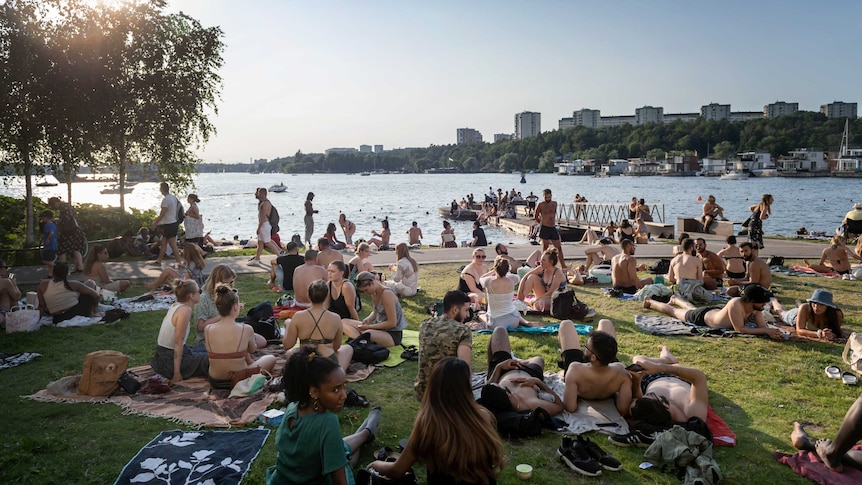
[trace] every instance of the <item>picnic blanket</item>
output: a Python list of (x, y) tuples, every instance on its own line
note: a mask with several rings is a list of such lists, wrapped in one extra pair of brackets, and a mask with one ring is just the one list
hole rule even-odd
[(653, 315), (635, 314), (635, 325), (642, 330), (653, 335), (678, 335), (695, 336), (720, 337), (753, 336), (748, 334), (743, 334), (732, 329), (714, 328), (706, 326), (699, 326), (664, 315)]
[[(773, 456), (780, 462), (789, 466), (793, 471), (799, 475), (807, 478), (821, 485), (849, 485), (862, 483), (862, 471), (845, 465), (843, 473), (834, 472), (826, 467), (820, 460), (816, 453), (808, 451), (801, 451), (801, 450), (792, 455), (779, 452), (773, 452)], [(862, 445), (854, 445), (853, 450), (862, 450)]]
[(793, 265), (788, 267), (772, 266), (770, 268), (771, 272), (784, 274), (790, 276), (819, 276), (833, 278), (840, 278), (843, 276), (835, 272), (825, 273), (820, 273), (808, 267), (800, 265)]
[(216, 484), (231, 485), (241, 483), (248, 471), (251, 464), (258, 455), (269, 434), (269, 429), (258, 428), (253, 430), (188, 432), (179, 430), (165, 431), (161, 433), (140, 450), (123, 469), (114, 484), (149, 483), (186, 485), (197, 484)]
[(708, 412), (706, 421), (709, 428), (713, 435), (713, 442), (715, 446), (733, 447), (736, 443), (736, 435), (718, 414), (713, 410), (711, 406), (708, 406)]
[[(620, 414), (616, 407), (614, 397), (602, 400), (592, 400), (578, 399), (578, 409), (573, 413), (563, 411), (558, 417), (566, 423), (566, 427), (559, 431), (566, 433), (578, 434), (595, 431), (605, 434), (625, 434), (629, 433), (628, 423)], [(545, 372), (545, 382), (558, 396), (564, 396), (565, 383), (561, 373)]]
[(402, 343), (398, 345), (389, 348), (390, 353), (387, 359), (377, 365), (377, 366), (390, 367), (394, 367), (399, 365), (406, 360), (400, 357), (405, 347), (413, 345), (418, 347), (419, 344), (418, 339), (418, 331), (414, 330), (406, 329), (402, 331)]
[[(628, 294), (624, 293), (616, 299), (623, 301), (643, 301), (634, 294)], [(714, 302), (726, 302), (730, 300), (729, 296), (723, 294), (721, 295), (713, 295), (712, 300)], [(601, 288), (606, 296), (610, 296), (612, 288), (608, 287), (603, 287)], [(680, 297), (678, 293), (676, 297)]]
[[(520, 326), (507, 329), (509, 333), (514, 333), (543, 334), (557, 334), (559, 331), (559, 323), (555, 324), (549, 324), (539, 327), (534, 327)], [(588, 335), (593, 329), (592, 325), (579, 324), (575, 324), (576, 330), (579, 335)], [(493, 329), (480, 329), (475, 332), (481, 334), (489, 334), (493, 333)]]
[(36, 358), (41, 357), (41, 354), (28, 352), (25, 353), (9, 354), (0, 353), (0, 370), (16, 367)]

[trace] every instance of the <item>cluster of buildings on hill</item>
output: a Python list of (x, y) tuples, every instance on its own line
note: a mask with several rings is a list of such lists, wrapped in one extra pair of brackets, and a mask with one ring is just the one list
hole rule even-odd
[(365, 153), (375, 153), (379, 154), (384, 152), (384, 148), (382, 144), (374, 145), (374, 146), (363, 144), (358, 149), (350, 147), (344, 148), (329, 148), (325, 150), (325, 155), (336, 154)]
[[(560, 119), (558, 125), (559, 129), (581, 126), (597, 128), (627, 124), (640, 125), (651, 123), (669, 123), (674, 121), (723, 120), (738, 122), (762, 118), (774, 118), (799, 112), (799, 103), (792, 102), (777, 101), (764, 106), (762, 111), (731, 111), (731, 104), (710, 103), (701, 107), (700, 112), (684, 113), (665, 113), (663, 107), (644, 106), (636, 109), (634, 115), (602, 116), (601, 111), (586, 108), (573, 112), (572, 117)], [(525, 111), (514, 115), (514, 124), (515, 132), (511, 134), (494, 134), (494, 142), (515, 139), (524, 139), (536, 136), (541, 132), (541, 113)], [(819, 106), (821, 111), (827, 118), (857, 118), (857, 102), (846, 103), (841, 100)], [(480, 143), (484, 140), (480, 132), (472, 128), (458, 128), (457, 133), (457, 144)]]

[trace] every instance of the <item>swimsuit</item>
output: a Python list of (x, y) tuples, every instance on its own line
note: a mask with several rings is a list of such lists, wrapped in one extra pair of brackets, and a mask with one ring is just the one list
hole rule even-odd
[[(351, 314), (349, 308), (346, 303), (344, 298), (343, 289), (343, 283), (342, 286), (342, 292), (337, 299), (331, 299), (329, 309), (329, 311), (333, 312), (339, 315), (342, 319), (347, 318), (351, 318)], [(332, 295), (332, 282), (329, 282), (329, 287), (330, 295)]]
[(667, 373), (657, 373), (655, 374), (645, 375), (641, 380), (640, 386), (643, 394), (647, 394), (647, 389), (650, 384), (655, 381), (659, 379), (666, 378), (673, 378), (685, 383), (689, 383), (681, 378), (675, 375)]
[(625, 294), (633, 294), (637, 293), (638, 290), (636, 286), (630, 286), (624, 287), (617, 285), (615, 285), (612, 289), (617, 290)]
[(718, 310), (720, 307), (703, 307), (701, 308), (694, 309), (686, 312), (685, 317), (686, 322), (688, 322), (698, 326), (708, 326), (705, 321), (706, 314), (714, 310)]
[[(544, 382), (543, 370), (538, 364), (531, 363), (527, 364), (521, 364), (520, 369), (508, 369), (501, 372), (500, 377), (513, 370), (519, 370), (525, 372), (529, 375), (538, 379)], [(512, 358), (512, 356), (509, 352), (503, 351), (497, 351), (492, 354), (491, 360), (489, 361), (488, 376), (492, 375), (495, 368), (501, 363)]]
[(744, 272), (738, 272), (726, 271), (727, 276), (732, 279), (740, 279), (745, 277), (746, 273)]
[(479, 291), (485, 291), (483, 286), (478, 280), (477, 282), (474, 275), (470, 273), (464, 273), (461, 277), (459, 280), (458, 290), (468, 294), (472, 292), (471, 291), (468, 285), (464, 279), (463, 275), (468, 275), (474, 279), (476, 287)]
[(560, 240), (559, 232), (557, 230), (555, 226), (549, 226), (541, 225), (539, 232), (539, 238), (545, 240)]
[(309, 309), (308, 313), (312, 318), (315, 324), (314, 327), (310, 333), (308, 338), (304, 339), (300, 339), (300, 345), (330, 345), (333, 341), (333, 339), (322, 338), (320, 339), (314, 339), (310, 338), (316, 329), (323, 338), (322, 330), (319, 329), (319, 322), (325, 312), (322, 312), (316, 319)]

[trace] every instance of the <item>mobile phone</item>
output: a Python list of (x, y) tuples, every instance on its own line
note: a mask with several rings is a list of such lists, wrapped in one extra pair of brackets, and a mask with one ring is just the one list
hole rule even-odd
[(13, 280), (14, 280), (16, 275), (13, 273), (8, 273), (7, 276), (8, 279)]
[(644, 368), (638, 364), (634, 363), (626, 367), (626, 370), (633, 372), (640, 372), (644, 370)]

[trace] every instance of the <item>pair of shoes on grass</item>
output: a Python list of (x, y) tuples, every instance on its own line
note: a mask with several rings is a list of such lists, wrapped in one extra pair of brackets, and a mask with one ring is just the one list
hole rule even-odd
[(839, 367), (835, 366), (829, 366), (825, 368), (826, 375), (830, 378), (837, 379), (841, 379), (845, 385), (850, 385), (854, 386), (858, 385), (859, 380), (857, 376), (851, 372), (847, 371), (842, 372)]
[(604, 451), (594, 442), (587, 437), (578, 435), (574, 441), (571, 437), (564, 437), (560, 446), (557, 451), (560, 461), (574, 471), (583, 475), (592, 477), (601, 475), (603, 469), (613, 471), (618, 471), (622, 469), (622, 464), (616, 459)]

